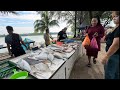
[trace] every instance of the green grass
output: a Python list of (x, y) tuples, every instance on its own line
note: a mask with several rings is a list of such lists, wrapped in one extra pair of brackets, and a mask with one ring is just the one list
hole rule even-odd
[(73, 36), (68, 36), (68, 38), (73, 38)]

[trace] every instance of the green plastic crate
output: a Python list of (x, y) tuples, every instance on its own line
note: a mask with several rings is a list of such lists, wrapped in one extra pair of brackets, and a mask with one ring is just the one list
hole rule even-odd
[(13, 73), (13, 69), (16, 69), (16, 65), (12, 63), (9, 61), (3, 61), (5, 62), (0, 62), (0, 79), (1, 79), (10, 74)]

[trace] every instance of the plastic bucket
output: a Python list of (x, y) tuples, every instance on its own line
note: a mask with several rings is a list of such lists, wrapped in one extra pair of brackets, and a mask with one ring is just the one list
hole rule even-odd
[(63, 42), (57, 42), (56, 44), (60, 46), (62, 46)]
[(9, 78), (12, 79), (26, 79), (28, 76), (28, 72), (24, 71), (18, 72), (15, 70), (14, 69), (14, 74)]

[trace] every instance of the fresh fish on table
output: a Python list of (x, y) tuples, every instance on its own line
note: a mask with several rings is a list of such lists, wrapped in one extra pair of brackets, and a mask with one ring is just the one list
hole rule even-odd
[(78, 45), (74, 45), (73, 48), (73, 49), (77, 49)]
[(56, 52), (55, 51), (53, 55), (57, 58), (59, 59), (63, 59), (63, 58), (62, 54)]
[(30, 66), (25, 60), (22, 59), (18, 61), (17, 64), (20, 68), (24, 69), (30, 72), (31, 71), (31, 67)]
[(50, 65), (55, 64), (50, 60), (45, 60), (41, 61), (41, 62), (48, 65), (48, 66), (52, 66)]
[(43, 73), (37, 72), (33, 72), (33, 76), (34, 74), (37, 78), (42, 79), (47, 79), (41, 74)]
[(63, 48), (61, 47), (63, 46), (59, 46), (55, 44), (52, 44), (51, 47)]
[(48, 54), (43, 52), (38, 55), (35, 55), (31, 57), (32, 56), (27, 57), (30, 59), (39, 60), (46, 60), (48, 55), (46, 55)]
[(63, 50), (65, 51), (63, 52), (70, 53), (73, 51), (73, 48), (69, 48), (67, 50)]
[(52, 52), (54, 51), (49, 48), (44, 49), (46, 50), (46, 52), (50, 53), (54, 53)]
[(61, 50), (61, 48), (53, 47), (48, 47), (52, 50)]
[(53, 61), (54, 57), (52, 54), (48, 54), (48, 60)]
[(46, 71), (50, 71), (49, 67), (47, 67), (49, 66), (43, 63), (38, 63), (40, 64), (36, 64), (35, 67), (37, 70), (45, 72)]

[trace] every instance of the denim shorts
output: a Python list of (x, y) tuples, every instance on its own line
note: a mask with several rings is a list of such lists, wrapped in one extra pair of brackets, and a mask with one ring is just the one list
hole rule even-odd
[(105, 67), (105, 79), (119, 79), (119, 74), (120, 76), (119, 72), (120, 74), (119, 69), (119, 54), (115, 54), (113, 55), (109, 58), (108, 62), (105, 66), (104, 69)]

